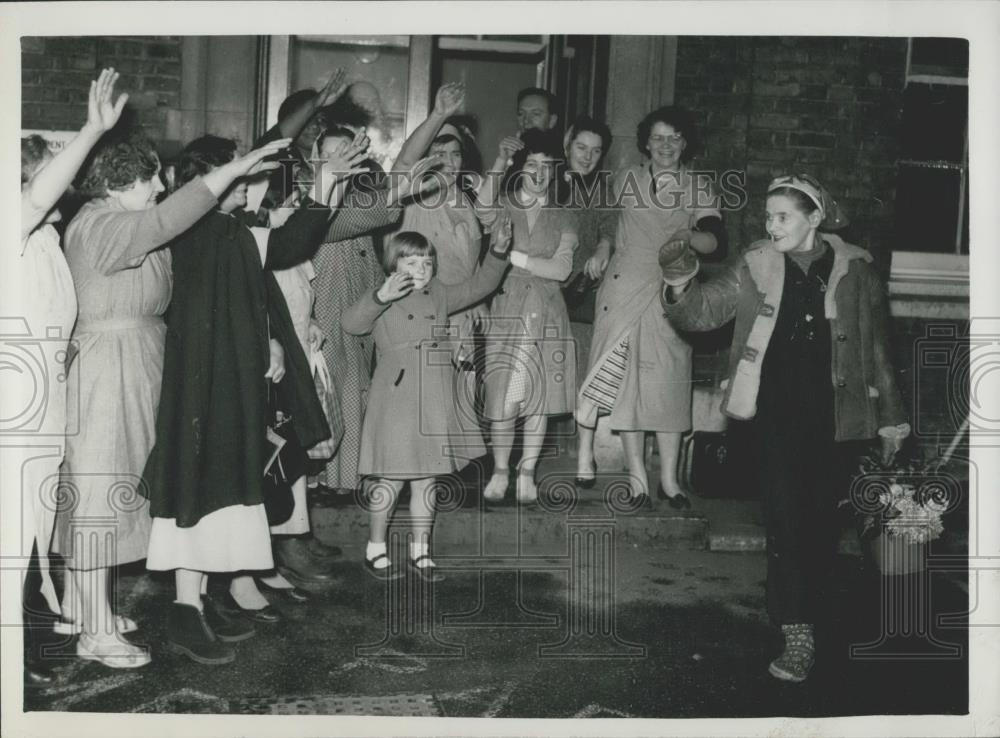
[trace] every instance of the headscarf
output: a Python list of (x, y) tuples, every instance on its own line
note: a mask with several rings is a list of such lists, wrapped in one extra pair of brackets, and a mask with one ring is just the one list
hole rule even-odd
[(767, 190), (768, 194), (777, 189), (784, 188), (794, 189), (803, 193), (816, 204), (821, 215), (820, 229), (827, 231), (839, 230), (847, 226), (850, 221), (846, 214), (826, 189), (813, 177), (807, 174), (787, 175), (775, 178), (769, 185)]

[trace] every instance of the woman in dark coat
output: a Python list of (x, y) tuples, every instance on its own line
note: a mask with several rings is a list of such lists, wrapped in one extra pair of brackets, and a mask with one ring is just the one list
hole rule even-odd
[[(153, 570), (176, 570), (177, 599), (168, 613), (168, 641), (171, 647), (202, 663), (228, 663), (235, 655), (217, 636), (235, 641), (253, 634), (245, 623), (221, 619), (213, 608), (202, 610), (206, 573), (273, 569), (267, 518), (263, 505), (263, 471), (269, 455), (265, 432), (270, 421), (268, 380), (281, 387), (287, 366), (307, 373), (294, 384), (312, 385), (280, 291), (268, 285), (264, 269), (289, 267), (310, 257), (322, 238), (332, 211), (325, 204), (336, 179), (334, 172), (350, 169), (343, 161), (326, 162), (311, 196), (283, 227), (266, 232), (264, 258), (253, 233), (234, 212), (246, 203), (246, 183), (240, 182), (219, 198), (219, 207), (172, 243), (174, 292), (168, 316), (162, 394), (156, 425), (156, 442), (144, 470), (153, 521), (147, 567)], [(184, 149), (178, 175), (182, 181), (225, 164), (235, 153), (234, 142), (205, 136)], [(289, 392), (283, 400), (294, 414), (301, 443), (308, 444), (330, 435), (314, 394)], [(238, 585), (249, 578), (236, 578), (231, 593), (248, 596)]]

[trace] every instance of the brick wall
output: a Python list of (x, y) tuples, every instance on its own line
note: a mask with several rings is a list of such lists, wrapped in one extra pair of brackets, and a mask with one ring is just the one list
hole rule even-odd
[(843, 234), (851, 241), (870, 248), (882, 270), (887, 268), (894, 214), (892, 208), (895, 190), (896, 130), (900, 117), (906, 47), (906, 39), (874, 38), (679, 37), (675, 97), (677, 103), (694, 111), (706, 143), (705, 153), (694, 162), (700, 167), (724, 170), (732, 168), (746, 171), (750, 196), (746, 209), (726, 215), (731, 240), (737, 248), (763, 236), (763, 193), (770, 179), (778, 174), (804, 170), (815, 175), (845, 207), (853, 223)]
[(122, 74), (116, 89), (130, 93), (129, 105), (150, 136), (159, 143), (167, 138), (167, 120), (170, 112), (180, 108), (181, 72), (180, 37), (123, 37), (22, 37), (22, 128), (52, 130), (76, 130), (86, 121), (86, 107), (89, 84), (103, 67), (112, 66)]

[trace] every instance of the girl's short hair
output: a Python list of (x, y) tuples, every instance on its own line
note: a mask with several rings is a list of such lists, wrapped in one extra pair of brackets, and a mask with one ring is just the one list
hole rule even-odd
[(48, 152), (48, 145), (45, 139), (41, 136), (37, 134), (32, 135), (21, 139), (21, 182), (22, 186), (31, 179), (45, 158)]
[(686, 145), (681, 155), (681, 161), (686, 163), (699, 151), (701, 143), (693, 118), (689, 112), (677, 106), (664, 106), (653, 111), (646, 115), (638, 125), (636, 143), (639, 152), (645, 156), (649, 156), (648, 142), (653, 126), (658, 122), (671, 126), (678, 133), (684, 137)]
[(101, 142), (92, 154), (81, 184), (81, 190), (91, 197), (99, 198), (107, 196), (109, 190), (126, 190), (138, 181), (147, 181), (157, 174), (159, 167), (159, 160), (153, 142), (141, 132), (134, 131), (121, 137), (113, 137)]
[(202, 176), (219, 166), (228, 163), (234, 159), (237, 147), (236, 142), (232, 140), (212, 135), (205, 135), (189, 143), (181, 152), (175, 166), (176, 187), (180, 187), (199, 176)]
[(438, 265), (436, 248), (426, 237), (416, 231), (400, 231), (392, 236), (386, 244), (383, 251), (382, 266), (386, 275), (392, 274), (395, 270), (399, 260), (410, 256), (431, 256), (433, 265), (433, 274), (436, 275)]

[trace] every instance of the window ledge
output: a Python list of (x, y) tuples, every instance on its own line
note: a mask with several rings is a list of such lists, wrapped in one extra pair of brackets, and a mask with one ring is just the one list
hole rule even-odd
[(893, 252), (889, 288), (892, 315), (899, 317), (951, 318), (967, 319), (969, 311), (969, 258), (963, 255), (910, 252)]

